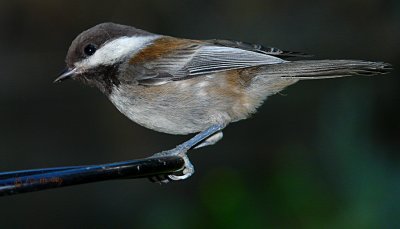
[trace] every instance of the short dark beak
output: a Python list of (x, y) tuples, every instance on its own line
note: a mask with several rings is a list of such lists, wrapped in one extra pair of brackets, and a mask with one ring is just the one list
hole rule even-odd
[(71, 78), (76, 75), (76, 68), (70, 69), (72, 68), (65, 68), (54, 81), (54, 83), (57, 83)]

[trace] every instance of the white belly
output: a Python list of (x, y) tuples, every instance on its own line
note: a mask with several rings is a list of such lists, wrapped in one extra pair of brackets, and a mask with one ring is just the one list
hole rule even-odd
[(186, 106), (191, 102), (183, 101), (171, 101), (171, 98), (164, 96), (163, 99), (152, 100), (145, 98), (135, 97), (122, 88), (118, 88), (113, 90), (109, 97), (110, 101), (114, 104), (119, 111), (133, 121), (145, 127), (161, 132), (172, 134), (187, 134), (200, 132), (215, 124), (226, 124), (230, 122), (230, 118), (229, 115), (223, 112), (213, 111), (214, 112), (207, 111), (207, 108), (199, 106)]

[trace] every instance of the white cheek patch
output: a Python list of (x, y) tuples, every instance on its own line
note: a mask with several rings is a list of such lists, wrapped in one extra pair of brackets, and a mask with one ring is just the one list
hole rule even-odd
[(156, 35), (152, 36), (144, 36), (122, 37), (114, 40), (105, 44), (99, 49), (91, 56), (75, 64), (76, 67), (85, 69), (89, 69), (96, 66), (103, 65), (111, 65), (117, 62), (127, 56), (128, 54), (131, 55), (135, 54), (147, 45), (159, 37), (159, 36)]

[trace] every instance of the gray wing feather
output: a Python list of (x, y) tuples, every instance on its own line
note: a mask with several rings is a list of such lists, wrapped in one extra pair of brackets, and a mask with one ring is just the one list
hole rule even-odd
[(263, 46), (259, 44), (255, 44), (244, 42), (231, 40), (213, 39), (212, 40), (208, 40), (206, 41), (210, 43), (216, 45), (230, 47), (251, 51), (283, 58), (304, 57), (302, 58), (308, 57), (313, 56), (302, 52), (287, 51), (272, 47), (269, 47)]
[(227, 47), (209, 46), (204, 46), (198, 50), (191, 60), (184, 67), (190, 75), (200, 75), (241, 68), (280, 63), (284, 62), (283, 60), (276, 57), (261, 54), (239, 49)]
[(274, 64), (286, 62), (286, 61), (277, 57), (241, 49), (223, 46), (207, 45), (202, 45), (194, 48), (193, 46), (187, 49), (177, 51), (164, 57), (145, 64), (141, 69), (142, 74), (135, 74), (135, 77), (139, 84), (148, 85), (159, 85), (173, 81), (189, 79), (197, 76), (210, 74), (219, 72), (256, 66)]

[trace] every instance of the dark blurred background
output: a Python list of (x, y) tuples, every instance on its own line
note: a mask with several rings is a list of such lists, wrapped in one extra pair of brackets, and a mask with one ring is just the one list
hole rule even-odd
[(64, 58), (71, 41), (83, 30), (101, 22), (110, 21), (131, 25), (154, 32), (181, 37), (202, 39), (223, 38), (259, 43), (284, 49), (315, 54), (314, 58), (342, 58), (386, 61), (394, 65), (395, 70), (389, 75), (374, 77), (359, 77), (301, 82), (268, 99), (256, 115), (248, 120), (232, 124), (226, 129), (224, 139), (216, 145), (191, 152), (190, 156), (196, 168), (196, 174), (187, 180), (166, 185), (157, 185), (145, 180), (123, 180), (84, 185), (0, 198), (0, 224), (3, 228), (195, 228), (399, 228), (400, 202), (400, 77), (400, 0), (274, 1), (257, 0), (237, 1), (122, 0), (106, 1), (2, 1), (0, 3), (0, 126), (0, 171), (67, 165), (103, 163), (144, 157), (176, 145), (191, 136), (175, 136), (153, 132), (133, 123), (119, 113), (99, 91), (72, 81), (56, 85), (52, 82), (64, 65)]

